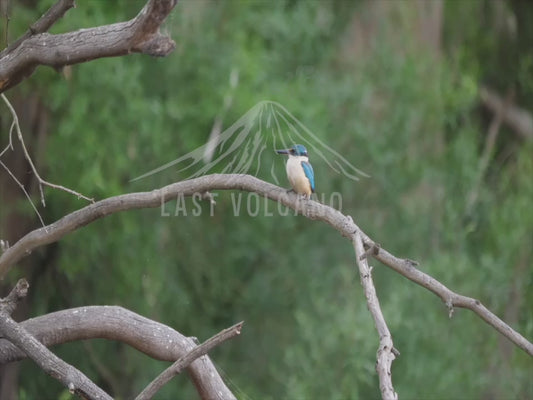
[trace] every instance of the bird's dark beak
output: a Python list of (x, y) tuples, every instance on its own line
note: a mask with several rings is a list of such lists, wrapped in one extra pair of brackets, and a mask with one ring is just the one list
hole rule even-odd
[(281, 150), (277, 150), (275, 151), (279, 154), (289, 154), (289, 149), (279, 149)]

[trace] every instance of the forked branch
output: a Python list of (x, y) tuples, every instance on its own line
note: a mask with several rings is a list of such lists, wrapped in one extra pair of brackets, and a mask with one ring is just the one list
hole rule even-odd
[[(85, 196), (84, 195), (66, 187), (46, 181), (40, 175), (26, 147), (18, 117), (13, 107), (5, 95), (1, 92), (0, 96), (8, 108), (12, 116), (13, 120), (11, 128), (9, 132), (9, 144), (0, 153), (0, 157), (10, 149), (13, 150), (12, 138), (13, 130), (16, 131), (24, 156), (37, 180), (42, 204), (45, 207), (45, 199), (43, 187), (44, 186), (64, 191), (71, 194), (88, 201), (93, 202), (94, 200)], [(3, 162), (0, 159), (0, 164), (8, 173), (25, 194), (28, 200), (37, 214), (43, 226), (44, 226), (43, 220), (36, 207), (24, 187)]]

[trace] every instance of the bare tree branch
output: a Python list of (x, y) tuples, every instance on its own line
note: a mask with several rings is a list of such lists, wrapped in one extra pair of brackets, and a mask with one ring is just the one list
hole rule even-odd
[(159, 390), (175, 376), (179, 374), (184, 369), (195, 360), (200, 357), (207, 354), (210, 350), (224, 342), (240, 334), (244, 322), (240, 322), (220, 332), (192, 350), (184, 356), (179, 359), (164, 371), (149, 384), (136, 398), (136, 400), (151, 400)]
[(30, 37), (30, 36), (48, 31), (52, 25), (60, 19), (70, 8), (75, 7), (74, 0), (60, 0), (52, 6), (40, 19), (30, 26), (28, 30), (19, 38), (0, 53), (0, 60), (5, 55), (17, 48), (22, 42)]
[(45, 33), (32, 34), (14, 48), (1, 54), (0, 61), (0, 93), (14, 86), (32, 74), (38, 65), (45, 65), (57, 68), (91, 60), (97, 58), (119, 56), (135, 52), (147, 54), (153, 56), (166, 56), (174, 50), (175, 44), (171, 38), (160, 33), (159, 27), (177, 3), (177, 0), (150, 0), (136, 17), (128, 21), (56, 35)]
[[(34, 337), (12, 319), (6, 310), (0, 310), (0, 333), (11, 342), (24, 352), (42, 369), (50, 376), (60, 381), (72, 393), (84, 398), (95, 399), (107, 399), (111, 400), (113, 399), (80, 371), (62, 360), (55, 355)], [(21, 280), (15, 289), (19, 288)], [(26, 283), (25, 292), (27, 291), (27, 281)], [(24, 287), (24, 281), (20, 286)]]
[[(149, 319), (118, 306), (88, 306), (59, 311), (23, 321), (19, 324), (44, 345), (48, 347), (69, 342), (99, 338), (123, 342), (157, 360), (174, 362), (187, 354), (197, 347), (193, 340), (165, 325)], [(202, 399), (236, 399), (227, 387), (217, 371), (214, 365), (208, 357), (203, 357), (191, 363), (188, 368), (188, 372), (199, 394)], [(27, 356), (22, 351), (5, 339), (0, 339), (0, 364), (21, 360)]]
[(393, 387), (391, 373), (391, 366), (398, 352), (394, 349), (391, 335), (380, 307), (379, 300), (371, 276), (371, 269), (368, 264), (367, 257), (360, 233), (357, 231), (353, 234), (352, 241), (355, 250), (356, 258), (361, 280), (369, 310), (374, 320), (379, 336), (379, 340), (380, 344), (377, 353), (376, 371), (377, 371), (380, 383), (380, 390), (382, 395), (382, 399), (393, 400), (397, 400), (398, 396)]
[(457, 294), (434, 278), (416, 268), (416, 263), (407, 259), (398, 258), (376, 245), (353, 221), (351, 217), (344, 215), (333, 208), (314, 201), (306, 201), (282, 188), (249, 175), (233, 174), (212, 174), (189, 180), (175, 183), (149, 192), (130, 193), (101, 200), (65, 216), (54, 223), (30, 232), (5, 251), (0, 257), (0, 280), (23, 257), (39, 246), (55, 242), (67, 234), (95, 220), (117, 212), (134, 209), (159, 207), (179, 196), (190, 196), (216, 190), (239, 190), (255, 192), (290, 208), (311, 219), (317, 219), (329, 224), (347, 238), (352, 238), (355, 232), (359, 232), (367, 249), (373, 246), (379, 250), (372, 252), (372, 256), (395, 271), (437, 295), (447, 306), (451, 315), (454, 307), (468, 308), (529, 355), (533, 356), (533, 344), (509, 326), (475, 299)]
[(0, 299), (0, 313), (5, 313), (11, 315), (17, 306), (19, 302), (22, 298), (26, 297), (28, 290), (29, 286), (28, 282), (24, 279), (20, 279), (10, 293), (4, 298)]

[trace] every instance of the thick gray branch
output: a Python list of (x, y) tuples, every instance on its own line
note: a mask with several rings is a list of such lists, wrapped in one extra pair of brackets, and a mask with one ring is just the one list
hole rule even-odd
[[(216, 190), (241, 190), (257, 193), (288, 207), (311, 219), (317, 219), (329, 224), (347, 238), (352, 238), (355, 232), (359, 232), (366, 247), (370, 248), (376, 244), (353, 222), (351, 217), (344, 215), (331, 207), (312, 201), (303, 200), (294, 194), (288, 192), (284, 189), (249, 175), (231, 174), (214, 174), (179, 182), (148, 192), (133, 193), (117, 196), (102, 200), (69, 214), (52, 224), (35, 230), (27, 234), (0, 256), (0, 278), (4, 277), (7, 272), (23, 257), (39, 246), (55, 242), (67, 234), (95, 220), (117, 212), (142, 208), (157, 207), (180, 196), (190, 196)], [(533, 357), (533, 344), (513, 329), (482, 305), (478, 300), (457, 294), (429, 275), (417, 269), (412, 261), (398, 258), (383, 249), (376, 247), (377, 251), (373, 251), (370, 255), (407, 278), (436, 294), (452, 310), (454, 306), (470, 309), (512, 342)]]
[(175, 376), (179, 374), (195, 360), (200, 357), (207, 354), (210, 350), (228, 340), (240, 334), (244, 322), (240, 322), (218, 333), (180, 358), (157, 377), (136, 397), (136, 400), (151, 400), (159, 390)]
[[(129, 345), (155, 359), (174, 362), (196, 348), (194, 341), (184, 336), (170, 327), (139, 315), (133, 312), (118, 306), (90, 306), (59, 311), (23, 321), (20, 325), (44, 345), (48, 347), (73, 341), (100, 338), (119, 341)], [(189, 365), (188, 372), (201, 398), (206, 399), (235, 399), (233, 395), (224, 383), (210, 359), (206, 357), (201, 357)], [(27, 356), (15, 346), (5, 339), (0, 339), (0, 365), (22, 359)]]
[(136, 17), (128, 21), (61, 34), (42, 33), (31, 35), (10, 51), (3, 53), (0, 58), (0, 92), (7, 90), (32, 74), (38, 65), (44, 65), (58, 67), (84, 62), (97, 58), (119, 56), (135, 52), (156, 56), (165, 56), (174, 50), (175, 44), (170, 37), (160, 33), (159, 27), (177, 3), (177, 0), (150, 0)]

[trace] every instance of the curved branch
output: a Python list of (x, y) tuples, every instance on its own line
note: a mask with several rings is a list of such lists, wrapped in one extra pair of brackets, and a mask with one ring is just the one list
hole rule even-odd
[(32, 74), (38, 65), (45, 65), (58, 68), (64, 66), (88, 61), (97, 58), (119, 56), (135, 52), (147, 54), (153, 56), (166, 56), (174, 50), (175, 44), (171, 38), (160, 33), (159, 28), (163, 21), (177, 4), (177, 0), (150, 0), (136, 17), (128, 21), (55, 35), (47, 33), (32, 34), (11, 50), (1, 54), (0, 59), (0, 93), (14, 86)]
[[(179, 196), (190, 196), (216, 190), (238, 190), (255, 192), (288, 207), (309, 218), (320, 220), (330, 225), (346, 237), (352, 238), (355, 233), (359, 232), (366, 248), (377, 246), (353, 221), (351, 217), (345, 215), (331, 207), (309, 200), (303, 200), (293, 193), (289, 193), (284, 189), (249, 175), (233, 174), (214, 174), (172, 184), (152, 191), (127, 194), (104, 199), (74, 212), (45, 227), (37, 229), (27, 234), (0, 256), (0, 279), (23, 257), (39, 246), (55, 242), (67, 234), (95, 220), (117, 212), (134, 209), (157, 207)], [(429, 275), (417, 269), (413, 261), (398, 258), (381, 248), (377, 248), (370, 255), (402, 275), (437, 295), (452, 311), (454, 307), (468, 308), (475, 313), (521, 349), (533, 357), (533, 344), (509, 326), (475, 299), (457, 294)]]
[[(23, 321), (19, 325), (32, 335), (46, 347), (73, 341), (100, 338), (123, 342), (155, 359), (173, 362), (182, 357), (197, 347), (193, 340), (165, 325), (146, 318), (119, 306), (88, 306), (59, 311)], [(234, 396), (224, 383), (210, 359), (206, 356), (198, 359), (189, 365), (188, 371), (201, 398), (206, 399), (234, 399)], [(22, 359), (27, 356), (15, 346), (5, 339), (0, 339), (0, 365)]]

